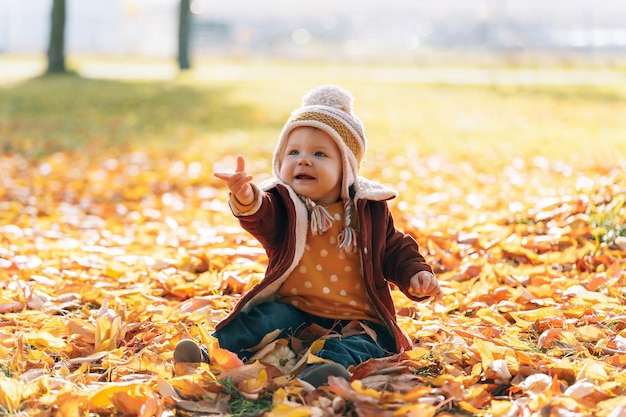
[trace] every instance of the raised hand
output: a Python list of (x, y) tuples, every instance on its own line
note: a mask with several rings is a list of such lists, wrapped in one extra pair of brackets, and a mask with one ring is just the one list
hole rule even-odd
[(243, 205), (249, 205), (253, 203), (254, 199), (254, 191), (251, 185), (252, 177), (245, 172), (245, 160), (243, 156), (237, 156), (237, 166), (235, 172), (214, 172), (214, 176), (226, 182), (227, 185), (233, 195), (238, 202)]

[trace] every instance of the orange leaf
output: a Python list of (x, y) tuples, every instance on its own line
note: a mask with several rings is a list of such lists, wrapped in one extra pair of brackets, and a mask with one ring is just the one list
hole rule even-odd
[(402, 400), (408, 402), (416, 402), (420, 398), (424, 397), (432, 392), (432, 388), (428, 386), (424, 385), (425, 386), (418, 386), (411, 389), (408, 392), (401, 396)]
[(558, 341), (559, 337), (563, 333), (563, 329), (553, 328), (554, 329), (549, 329), (543, 332), (540, 336), (536, 345), (540, 348), (544, 348), (554, 346), (555, 340)]
[(241, 393), (245, 393), (249, 394), (256, 393), (266, 388), (268, 383), (268, 374), (266, 369), (262, 368), (254, 377), (247, 379), (236, 385)]
[(60, 394), (59, 394), (55, 400), (55, 404), (57, 405), (57, 411), (56, 415), (60, 417), (83, 417), (89, 410), (89, 402), (88, 395), (78, 392), (65, 392)]
[(138, 414), (138, 417), (160, 417), (163, 413), (164, 405), (162, 400), (156, 394), (152, 394), (145, 402), (141, 407)]
[(121, 411), (134, 414), (138, 414), (141, 406), (150, 395), (150, 391), (146, 385), (137, 383), (123, 384), (118, 383), (114, 384), (109, 384), (104, 386), (92, 394), (90, 398), (90, 402), (92, 406), (99, 410), (105, 410), (111, 407), (116, 407)]
[(331, 376), (328, 379), (329, 385), (329, 389), (336, 394), (344, 399), (359, 403), (363, 402), (376, 404), (379, 403), (380, 395), (377, 391), (363, 387), (360, 381), (355, 381), (351, 384), (343, 378)]
[(214, 347), (210, 352), (211, 362), (211, 366), (223, 369), (230, 369), (240, 367), (244, 365), (241, 359), (234, 353), (218, 347)]
[(626, 354), (616, 354), (606, 357), (603, 361), (608, 364), (612, 366), (623, 368), (626, 367)]

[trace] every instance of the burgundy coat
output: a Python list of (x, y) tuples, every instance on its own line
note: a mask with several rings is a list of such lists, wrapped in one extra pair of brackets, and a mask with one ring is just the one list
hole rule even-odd
[[(412, 237), (397, 230), (386, 201), (395, 197), (395, 192), (379, 184), (359, 177), (355, 184), (356, 193), (354, 199), (357, 208), (359, 229), (358, 235), (366, 291), (375, 309), (395, 338), (397, 351), (411, 350), (412, 341), (397, 324), (395, 308), (388, 283), (393, 282), (409, 299), (420, 300), (409, 293), (410, 279), (420, 271), (433, 271), (419, 251), (419, 247)], [(297, 265), (303, 253), (308, 227), (308, 213), (305, 206), (291, 188), (276, 179), (265, 187), (265, 192), (257, 192), (257, 202), (246, 212), (240, 212), (231, 200), (231, 208), (243, 227), (261, 243), (267, 252), (268, 264), (264, 279), (243, 296), (227, 317), (217, 324), (216, 329), (221, 328), (240, 312), (262, 302), (274, 300), (278, 290), (286, 278)]]

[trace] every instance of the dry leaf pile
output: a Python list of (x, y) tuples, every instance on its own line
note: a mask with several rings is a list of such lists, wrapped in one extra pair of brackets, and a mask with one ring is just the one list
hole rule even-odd
[[(93, 159), (67, 152), (54, 154), (34, 164), (10, 154), (0, 160), (0, 415), (33, 416), (135, 415), (140, 416), (264, 414), (271, 416), (408, 416), (463, 415), (506, 416), (626, 416), (626, 263), (626, 183), (623, 169), (590, 169), (583, 175), (564, 171), (567, 167), (540, 162), (490, 168), (491, 172), (472, 164), (457, 165), (441, 160), (424, 160), (416, 165), (398, 159), (390, 172), (385, 161), (370, 161), (369, 169), (401, 190), (401, 201), (393, 203), (398, 226), (414, 234), (437, 273), (446, 294), (440, 302), (411, 303), (398, 292), (396, 299), (400, 323), (415, 340), (414, 350), (354, 367), (351, 382), (332, 377), (328, 386), (312, 391), (284, 373), (301, 359), (288, 351), (285, 341), (269, 339), (256, 360), (243, 364), (230, 353), (219, 349), (209, 335), (213, 325), (263, 275), (265, 255), (259, 245), (237, 226), (225, 203), (225, 191), (211, 177), (211, 168), (198, 161), (184, 161), (142, 152)], [(192, 338), (211, 347), (212, 364), (173, 365), (172, 350), (181, 338)]]

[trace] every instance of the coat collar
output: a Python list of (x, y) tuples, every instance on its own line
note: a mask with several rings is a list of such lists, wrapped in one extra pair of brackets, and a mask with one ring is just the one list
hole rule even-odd
[[(362, 199), (376, 201), (387, 201), (397, 197), (397, 192), (390, 188), (377, 182), (358, 176), (353, 186), (356, 191), (354, 195), (354, 201)], [(285, 183), (279, 179), (274, 177), (265, 181), (258, 186), (262, 191), (267, 191), (279, 185), (286, 187), (290, 192), (291, 197), (298, 200), (296, 193)]]

